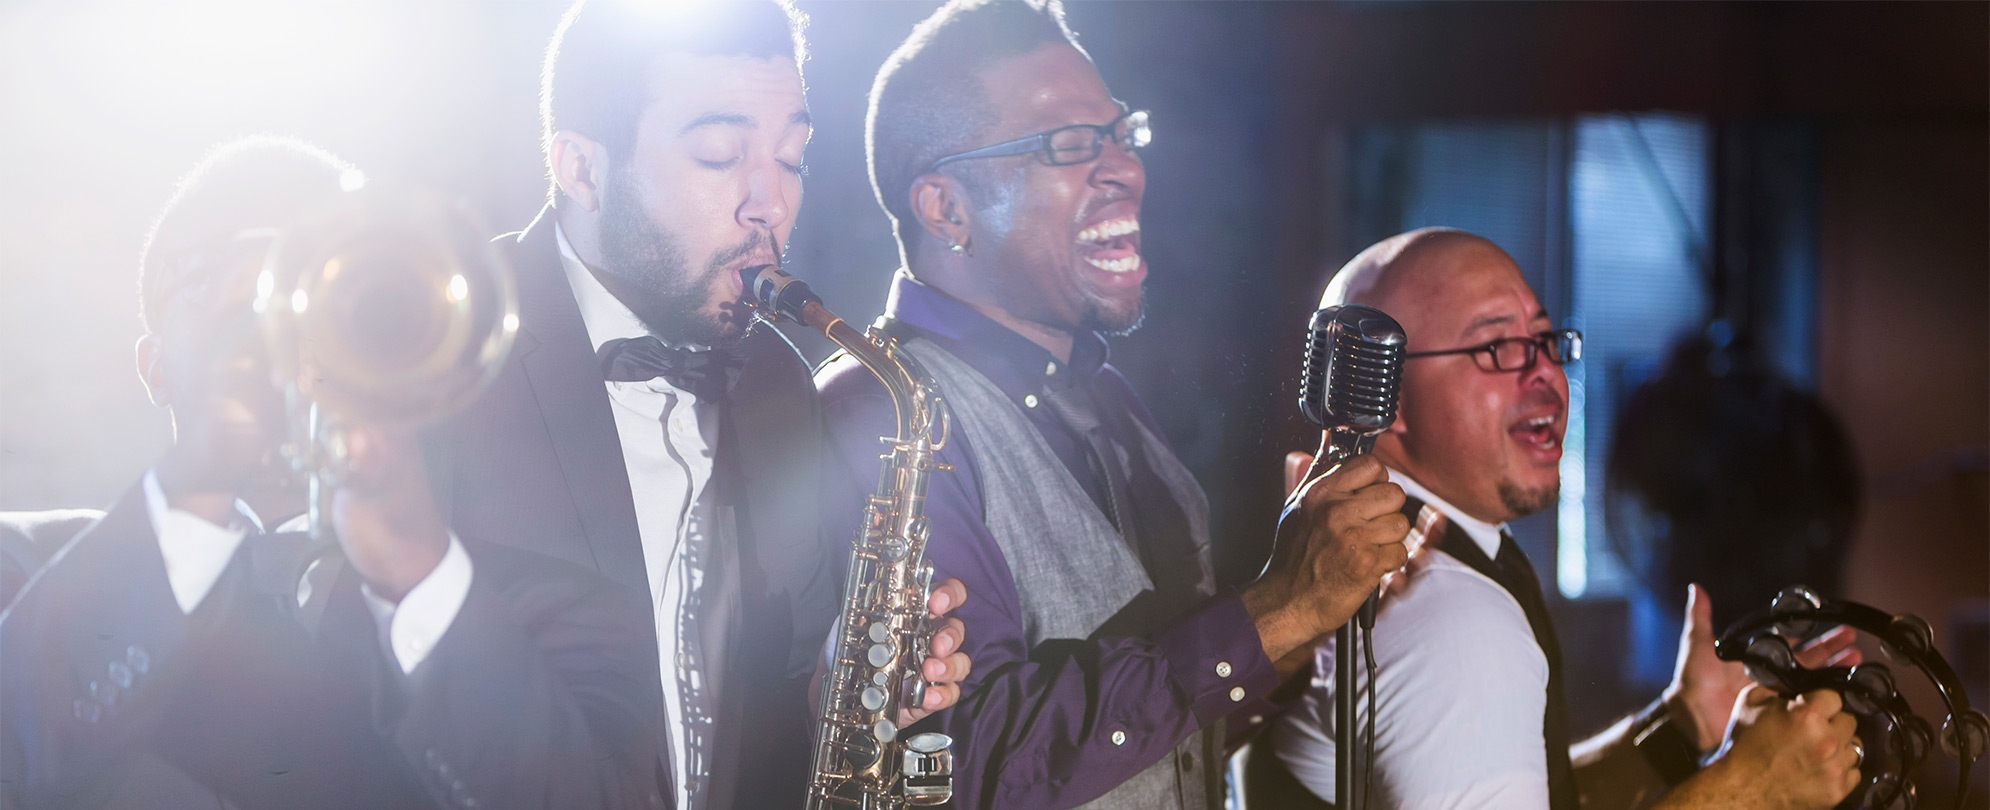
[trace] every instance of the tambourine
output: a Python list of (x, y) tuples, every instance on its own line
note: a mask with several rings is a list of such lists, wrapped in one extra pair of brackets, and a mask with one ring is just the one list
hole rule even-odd
[(1963, 685), (1935, 647), (1929, 625), (1917, 616), (1889, 614), (1864, 604), (1823, 599), (1803, 586), (1792, 586), (1777, 595), (1768, 609), (1748, 616), (1726, 630), (1714, 644), (1719, 659), (1744, 663), (1752, 680), (1788, 696), (1826, 687), (1842, 694), (1845, 710), (1858, 719), (1861, 783), (1838, 807), (1909, 810), (1917, 805), (1913, 774), (1937, 739), (1929, 722), (1916, 714), (1898, 692), (1892, 668), (1881, 662), (1865, 662), (1849, 667), (1806, 668), (1799, 664), (1791, 641), (1810, 638), (1841, 625), (1879, 639), (1892, 660), (1914, 664), (1934, 683), (1948, 711), (1938, 741), (1960, 767), (1955, 806), (1960, 807), (1967, 795), (1972, 764), (1990, 748), (1990, 718), (1970, 707)]

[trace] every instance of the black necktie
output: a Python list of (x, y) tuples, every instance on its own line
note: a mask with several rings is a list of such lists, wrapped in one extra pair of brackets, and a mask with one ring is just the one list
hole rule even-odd
[(1104, 480), (1106, 488), (1105, 516), (1120, 532), (1125, 542), (1138, 554), (1141, 547), (1131, 520), (1130, 493), (1125, 454), (1106, 432), (1089, 396), (1082, 386), (1074, 385), (1059, 391), (1045, 391), (1043, 401), (1058, 418), (1086, 441), (1094, 467)]
[(737, 375), (739, 363), (733, 353), (720, 350), (696, 351), (666, 346), (659, 338), (647, 336), (615, 339), (604, 343), (597, 351), (597, 359), (604, 379), (613, 382), (642, 382), (661, 377), (674, 386), (704, 401), (718, 401), (723, 399)]

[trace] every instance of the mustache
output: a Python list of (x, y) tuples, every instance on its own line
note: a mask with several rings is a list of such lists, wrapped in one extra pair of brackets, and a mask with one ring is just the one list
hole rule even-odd
[(756, 230), (741, 244), (715, 252), (708, 267), (714, 272), (740, 258), (760, 250), (764, 246), (771, 245), (777, 264), (784, 264), (784, 248), (770, 231)]
[(1530, 389), (1509, 412), (1517, 418), (1521, 414), (1530, 413), (1543, 407), (1551, 407), (1559, 413), (1566, 414), (1567, 410), (1565, 399), (1555, 391), (1544, 387)]

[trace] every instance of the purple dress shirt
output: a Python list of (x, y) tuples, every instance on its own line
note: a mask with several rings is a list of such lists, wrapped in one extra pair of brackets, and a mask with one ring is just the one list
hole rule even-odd
[[(999, 546), (985, 523), (975, 451), (956, 429), (938, 459), (954, 468), (932, 477), (926, 507), (932, 528), (926, 555), (939, 576), (962, 579), (970, 598), (954, 613), (966, 626), (965, 650), (974, 662), (959, 705), (917, 724), (916, 731), (938, 730), (954, 737), (956, 762), (954, 806), (962, 808), (1063, 808), (1094, 799), (1157, 761), (1195, 730), (1235, 713), (1265, 714), (1278, 678), (1239, 596), (1230, 591), (1193, 603), (1159, 604), (1135, 613), (1134, 627), (1112, 622), (1088, 640), (1055, 640), (1027, 649), (1016, 587)], [(894, 280), (885, 313), (894, 336), (928, 338), (980, 371), (1020, 405), (1050, 390), (1085, 384), (1097, 408), (1128, 411), (1159, 436), (1147, 411), (1122, 376), (1106, 363), (1106, 342), (1096, 334), (1079, 337), (1069, 367), (1027, 339), (901, 272)], [(881, 437), (894, 432), (894, 407), (875, 379), (853, 361), (842, 357), (826, 364), (817, 375), (829, 437), (822, 507), (828, 537), (852, 537), (878, 474)], [(1105, 503), (1107, 484), (1092, 464), (1086, 440), (1042, 407), (1021, 410), (1096, 503)]]

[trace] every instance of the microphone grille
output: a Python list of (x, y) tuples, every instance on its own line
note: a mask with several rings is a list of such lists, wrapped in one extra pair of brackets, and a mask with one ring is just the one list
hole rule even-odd
[(1301, 407), (1307, 418), (1323, 428), (1348, 428), (1361, 433), (1378, 433), (1393, 423), (1396, 415), (1406, 340), (1400, 325), (1388, 315), (1366, 306), (1349, 305), (1317, 311), (1311, 324), (1301, 385)]

